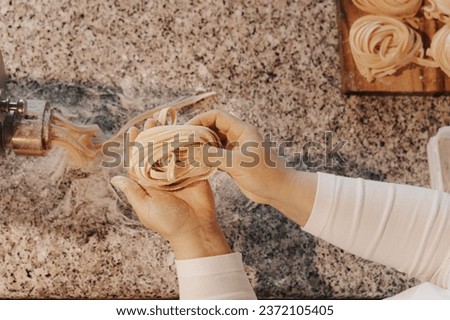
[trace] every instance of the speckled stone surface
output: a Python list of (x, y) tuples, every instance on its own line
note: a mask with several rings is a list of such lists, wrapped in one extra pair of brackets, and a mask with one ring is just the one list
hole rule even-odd
[[(349, 176), (427, 186), (429, 181), (426, 153), (427, 140), (441, 127), (450, 123), (449, 97), (346, 97), (339, 94), (339, 66), (335, 1), (300, 0), (294, 1), (122, 1), (84, 0), (75, 2), (66, 0), (0, 1), (0, 40), (9, 79), (8, 86), (13, 96), (47, 100), (82, 123), (97, 123), (109, 135), (130, 117), (149, 107), (202, 90), (218, 91), (217, 99), (204, 104), (204, 109), (218, 108), (230, 111), (267, 132), (280, 141), (292, 141), (287, 156), (301, 168), (306, 168), (291, 153), (302, 150), (303, 143), (313, 140), (325, 144), (325, 131), (333, 131), (333, 143), (343, 140), (348, 141), (341, 152), (348, 165), (312, 169)], [(90, 168), (82, 171), (65, 168), (61, 150), (55, 150), (45, 158), (29, 158), (9, 156), (0, 160), (0, 278), (0, 298), (176, 298), (178, 293), (173, 255), (168, 244), (157, 235), (141, 226), (129, 206), (117, 198), (108, 180), (119, 171)], [(225, 174), (218, 174), (212, 180), (219, 218), (232, 249), (242, 252), (251, 282), (260, 298), (380, 298), (392, 296), (417, 282), (394, 270), (357, 258), (307, 234), (269, 207), (249, 203)], [(187, 109), (183, 119), (190, 118), (196, 111)]]

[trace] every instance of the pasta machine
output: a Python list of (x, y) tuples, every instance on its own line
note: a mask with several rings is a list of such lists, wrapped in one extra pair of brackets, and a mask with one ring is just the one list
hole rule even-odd
[(40, 100), (28, 100), (20, 99), (14, 100), (9, 97), (6, 85), (6, 75), (2, 55), (0, 50), (0, 156), (5, 155), (8, 150), (12, 150), (17, 155), (43, 156), (50, 148), (50, 140), (49, 131), (51, 115), (52, 111), (47, 102)]

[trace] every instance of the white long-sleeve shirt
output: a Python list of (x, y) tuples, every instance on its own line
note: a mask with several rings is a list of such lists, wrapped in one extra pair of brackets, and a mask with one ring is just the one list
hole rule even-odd
[[(358, 256), (392, 267), (422, 281), (421, 285), (409, 289), (394, 297), (400, 299), (450, 299), (450, 195), (439, 191), (418, 187), (348, 178), (319, 173), (317, 190), (313, 210), (304, 230)], [(254, 299), (255, 295), (245, 274), (240, 253), (197, 259), (176, 261), (181, 299)]]

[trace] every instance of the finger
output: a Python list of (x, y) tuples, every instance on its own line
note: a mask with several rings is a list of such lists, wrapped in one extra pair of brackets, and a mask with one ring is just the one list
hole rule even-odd
[(187, 124), (194, 125), (199, 125), (207, 127), (217, 132), (223, 133), (227, 138), (230, 142), (236, 141), (249, 126), (248, 124), (226, 112), (219, 110), (214, 110), (201, 114), (191, 119)]
[(127, 133), (129, 140), (130, 138), (130, 142), (134, 142), (139, 134), (140, 133), (139, 129), (133, 126), (128, 129), (126, 135)]
[(118, 189), (123, 192), (131, 205), (138, 215), (142, 211), (144, 211), (145, 206), (145, 202), (148, 198), (147, 192), (138, 184), (132, 180), (128, 178), (121, 176), (116, 176), (111, 179), (111, 183)]

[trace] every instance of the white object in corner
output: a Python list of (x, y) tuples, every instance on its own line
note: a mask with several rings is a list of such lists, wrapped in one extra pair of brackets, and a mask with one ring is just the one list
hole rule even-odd
[(427, 146), (427, 152), (430, 174), (431, 188), (450, 193), (450, 126), (440, 128), (437, 134), (431, 138)]

